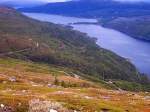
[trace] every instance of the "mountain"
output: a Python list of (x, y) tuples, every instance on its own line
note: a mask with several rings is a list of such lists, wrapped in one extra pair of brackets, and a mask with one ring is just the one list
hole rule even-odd
[(134, 112), (135, 110), (138, 112), (149, 112), (149, 99), (150, 83), (148, 78), (144, 75), (140, 74), (132, 64), (125, 59), (111, 52), (100, 47), (95, 43), (96, 39), (89, 37), (83, 33), (74, 30), (69, 27), (45, 22), (41, 22), (27, 17), (12, 8), (6, 7), (0, 7), (0, 104), (0, 112), (73, 112), (77, 111), (82, 112), (108, 111), (113, 112)]
[[(101, 24), (105, 26), (105, 23), (107, 24), (106, 26), (108, 26), (112, 28), (114, 28), (122, 32), (139, 39), (147, 40), (149, 41), (150, 40), (149, 36), (150, 38), (149, 32), (150, 34), (149, 27), (150, 23), (148, 19), (150, 19), (148, 17), (150, 14), (150, 3), (139, 2), (133, 3), (124, 2), (120, 2), (108, 0), (81, 0), (77, 1), (73, 1), (61, 3), (51, 3), (44, 5), (36, 7), (28, 8), (23, 8), (19, 9), (20, 11), (27, 12), (47, 13), (52, 14), (56, 14), (68, 16), (83, 17), (90, 18), (94, 18), (98, 19)], [(145, 22), (144, 19), (144, 18), (147, 18)], [(121, 18), (127, 18), (125, 19), (119, 19)], [(140, 31), (137, 30), (138, 27)], [(144, 28), (143, 30), (143, 26), (145, 26)], [(131, 17), (132, 21), (130, 19)], [(125, 24), (126, 28), (124, 26)]]
[[(95, 39), (89, 37), (85, 34), (77, 31), (75, 31), (70, 28), (64, 26), (58, 25), (52, 23), (42, 22), (29, 18), (25, 16), (13, 9), (5, 7), (0, 7), (0, 35), (1, 33), (0, 40), (1, 38), (0, 45), (0, 57), (5, 57), (6, 56), (19, 59), (30, 60), (37, 62), (43, 62), (48, 64), (52, 64), (58, 66), (66, 67), (72, 70), (76, 73), (83, 75), (83, 73), (85, 77), (89, 77), (108, 80), (112, 79), (113, 80), (125, 80), (130, 82), (145, 83), (149, 83), (148, 79), (146, 79), (145, 75), (141, 75), (132, 64), (125, 59), (120, 57), (113, 53), (98, 46)], [(145, 81), (142, 80), (145, 79)]]

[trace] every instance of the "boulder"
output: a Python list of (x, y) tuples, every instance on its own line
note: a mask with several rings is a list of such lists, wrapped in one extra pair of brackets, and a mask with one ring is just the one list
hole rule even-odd
[(56, 110), (52, 109), (51, 108), (49, 112), (59, 112)]

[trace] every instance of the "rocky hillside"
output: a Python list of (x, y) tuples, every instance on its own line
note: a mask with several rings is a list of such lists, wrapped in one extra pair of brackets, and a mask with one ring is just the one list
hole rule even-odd
[[(150, 96), (149, 92), (132, 92), (121, 90), (122, 89), (116, 90), (111, 89), (116, 87), (116, 84), (110, 81), (106, 83), (106, 82), (100, 83), (92, 82), (82, 77), (72, 73), (69, 69), (62, 67), (58, 67), (51, 65), (42, 64), (36, 63), (29, 61), (24, 61), (16, 59), (8, 58), (0, 59), (0, 111), (3, 112), (88, 112), (94, 112), (96, 111), (103, 112), (149, 112), (150, 110), (149, 106), (150, 100)], [(138, 89), (136, 85), (135, 88)]]

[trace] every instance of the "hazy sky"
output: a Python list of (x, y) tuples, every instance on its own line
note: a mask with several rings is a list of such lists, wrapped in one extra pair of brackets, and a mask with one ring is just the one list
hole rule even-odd
[(63, 2), (68, 0), (0, 0), (0, 3), (5, 2), (11, 1), (12, 2), (17, 2), (15, 1), (20, 2), (40, 2), (38, 1), (42, 2), (40, 1), (45, 2)]
[(116, 1), (129, 2), (150, 2), (150, 0), (114, 0)]
[[(13, 2), (17, 1), (18, 2), (27, 2), (25, 3), (30, 2), (28, 3), (32, 2), (31, 3), (40, 1), (45, 2), (60, 2), (69, 1), (67, 0), (0, 0), (0, 3), (9, 1)], [(146, 2), (150, 2), (150, 0), (116, 0), (114, 1), (119, 1), (128, 2), (126, 1), (131, 2), (137, 2), (141, 1), (144, 2), (142, 1)]]

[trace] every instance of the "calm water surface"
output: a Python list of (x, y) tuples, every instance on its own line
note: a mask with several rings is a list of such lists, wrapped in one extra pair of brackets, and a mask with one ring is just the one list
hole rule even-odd
[[(78, 24), (74, 25), (72, 25), (74, 29), (88, 34), (88, 35), (92, 37), (96, 37), (98, 39), (97, 44), (104, 48), (108, 49), (116, 53), (121, 56), (129, 59), (141, 72), (149, 74), (150, 77), (150, 43), (139, 40), (137, 40), (126, 35), (118, 31), (107, 28), (97, 25), (80, 24), (76, 25)], [(43, 14), (39, 13), (23, 13), (26, 15), (35, 19), (39, 19), (37, 20), (52, 22), (58, 24), (63, 24), (68, 25), (69, 23), (84, 22), (96, 22), (96, 20), (94, 19), (89, 19), (72, 17), (68, 17), (56, 15)]]

